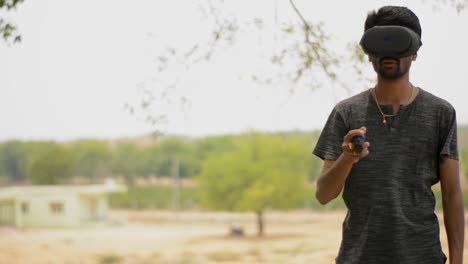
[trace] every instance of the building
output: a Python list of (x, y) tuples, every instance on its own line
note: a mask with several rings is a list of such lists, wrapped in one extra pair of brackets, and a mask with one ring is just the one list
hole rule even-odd
[(110, 183), (103, 185), (66, 185), (44, 186), (24, 186), (6, 187), (0, 188), (0, 225), (8, 225), (20, 227), (72, 227), (101, 222), (108, 220), (108, 197), (110, 193), (117, 192), (125, 192), (127, 187)]

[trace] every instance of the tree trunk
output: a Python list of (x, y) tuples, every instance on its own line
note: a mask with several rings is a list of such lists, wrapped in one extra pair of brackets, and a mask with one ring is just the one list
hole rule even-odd
[(263, 211), (261, 210), (256, 212), (257, 218), (257, 233), (258, 237), (262, 237), (264, 233), (264, 226)]

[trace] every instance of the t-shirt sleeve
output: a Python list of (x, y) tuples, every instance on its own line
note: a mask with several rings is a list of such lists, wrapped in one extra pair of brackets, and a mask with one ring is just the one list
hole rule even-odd
[(439, 156), (442, 158), (449, 158), (458, 160), (459, 158), (458, 154), (457, 135), (457, 130), (456, 113), (455, 108), (451, 107), (442, 112), (439, 130)]
[(342, 146), (343, 139), (347, 132), (346, 126), (344, 120), (342, 116), (337, 109), (337, 107), (335, 107), (330, 114), (326, 123), (320, 135), (317, 143), (312, 153), (323, 160), (335, 160), (341, 155), (342, 151)]

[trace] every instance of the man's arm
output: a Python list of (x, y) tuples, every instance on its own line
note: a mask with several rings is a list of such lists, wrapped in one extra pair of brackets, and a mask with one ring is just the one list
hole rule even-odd
[(463, 264), (464, 237), (464, 214), (463, 195), (461, 189), (459, 177), (459, 165), (457, 160), (445, 158), (441, 162), (439, 167), (440, 173), (440, 181), (442, 192), (444, 221), (448, 240), (450, 264)]
[(352, 168), (353, 164), (357, 162), (362, 158), (368, 155), (369, 142), (364, 142), (362, 151), (359, 153), (353, 153), (352, 149), (348, 146), (354, 136), (366, 134), (366, 128), (362, 126), (362, 128), (349, 131), (347, 135), (344, 137), (342, 145), (343, 151), (336, 161), (334, 160), (325, 160), (320, 174), (317, 180), (316, 187), (316, 198), (321, 204), (325, 204), (337, 197), (340, 193), (347, 177)]

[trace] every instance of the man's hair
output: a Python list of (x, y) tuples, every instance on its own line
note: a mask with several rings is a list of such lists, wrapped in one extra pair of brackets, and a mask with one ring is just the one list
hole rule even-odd
[(415, 13), (406, 7), (398, 6), (385, 6), (376, 11), (372, 11), (368, 13), (365, 23), (365, 31), (375, 26), (401, 26), (406, 27), (412, 30), (419, 35), (420, 39), (422, 31), (419, 20)]

